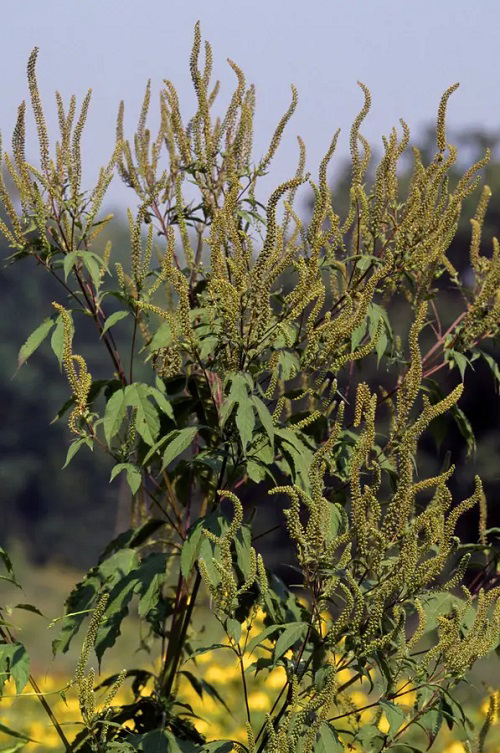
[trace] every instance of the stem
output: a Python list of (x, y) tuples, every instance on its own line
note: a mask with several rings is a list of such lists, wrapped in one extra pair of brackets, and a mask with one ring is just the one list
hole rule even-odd
[(248, 699), (248, 691), (246, 682), (245, 671), (243, 664), (242, 657), (242, 653), (238, 643), (237, 646), (237, 653), (240, 667), (245, 704), (248, 723), (251, 724), (251, 716)]
[[(165, 698), (170, 695), (180, 661), (187, 632), (194, 608), (202, 578), (198, 569), (196, 576), (189, 603), (186, 608), (180, 631), (175, 642), (172, 640), (176, 618), (181, 602), (181, 594), (184, 582), (182, 574), (180, 573), (178, 582), (176, 600), (170, 633), (170, 637), (163, 670), (163, 676), (161, 681), (160, 692)], [(217, 482), (215, 496), (217, 496), (218, 490), (221, 487), (227, 463), (229, 451), (229, 446), (226, 442), (224, 457)]]
[(139, 313), (135, 312), (134, 319), (134, 323), (132, 339), (131, 346), (130, 358), (129, 381), (131, 384), (133, 381), (133, 371), (134, 351), (136, 338), (137, 328), (137, 322), (138, 314)]
[(198, 570), (193, 587), (190, 600), (186, 610), (179, 637), (177, 643), (177, 650), (171, 664), (170, 672), (162, 685), (161, 690), (162, 695), (168, 698), (171, 692), (181, 657), (183, 647), (192, 615), (202, 578)]

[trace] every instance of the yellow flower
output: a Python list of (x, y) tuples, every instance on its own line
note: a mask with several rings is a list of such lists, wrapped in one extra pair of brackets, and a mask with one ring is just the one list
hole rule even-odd
[(465, 753), (465, 749), (462, 743), (458, 742), (459, 741), (455, 741), (451, 743), (445, 748), (443, 753)]
[[(365, 706), (370, 702), (366, 694), (360, 691), (354, 691), (348, 695), (356, 708), (361, 708)], [(374, 711), (373, 707), (368, 709), (365, 709), (359, 712), (361, 721), (364, 723), (370, 722), (374, 715)]]
[(271, 703), (269, 697), (262, 691), (256, 691), (249, 694), (248, 700), (251, 711), (259, 711), (270, 710)]
[(233, 732), (231, 736), (233, 738), (237, 741), (245, 743), (247, 743), (248, 740), (246, 728), (242, 727), (240, 727), (233, 731)]
[(55, 730), (51, 730), (50, 732), (46, 732), (43, 737), (43, 742), (44, 748), (58, 748), (61, 744), (61, 740), (59, 736)]
[(47, 733), (47, 726), (38, 721), (35, 721), (30, 725), (28, 735), (36, 740), (42, 741), (44, 738)]
[(384, 713), (379, 721), (378, 726), (378, 727), (383, 734), (387, 734), (389, 732), (390, 726), (389, 722), (386, 717)]
[(228, 680), (227, 671), (228, 668), (219, 666), (213, 664), (206, 671), (204, 676), (206, 681), (213, 683), (218, 683), (223, 684)]
[(337, 673), (337, 680), (339, 685), (342, 685), (348, 681), (352, 678), (354, 674), (351, 670), (347, 669), (344, 669)]
[[(409, 689), (408, 690), (395, 698), (394, 699), (394, 703), (412, 706), (416, 699), (416, 692)], [(398, 694), (402, 690), (406, 688), (411, 688), (410, 684), (406, 683), (402, 683), (397, 690)]]
[(271, 673), (265, 680), (265, 687), (273, 689), (281, 689), (285, 683), (287, 679), (286, 672), (283, 667), (276, 667)]
[(209, 662), (213, 660), (212, 659), (211, 652), (206, 652), (206, 653), (198, 655), (196, 658), (197, 663), (204, 664)]

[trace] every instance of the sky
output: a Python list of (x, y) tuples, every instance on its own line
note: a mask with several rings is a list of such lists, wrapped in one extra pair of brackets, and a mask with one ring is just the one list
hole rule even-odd
[[(37, 74), (53, 145), (58, 136), (55, 90), (59, 90), (67, 104), (73, 92), (80, 104), (88, 88), (94, 89), (82, 149), (85, 189), (93, 186), (100, 165), (107, 163), (114, 146), (116, 116), (120, 100), (125, 99), (125, 134), (133, 137), (147, 80), (152, 78), (152, 129), (158, 126), (158, 96), (164, 77), (176, 84), (186, 123), (193, 111), (194, 100), (188, 66), (195, 22), (200, 19), (203, 37), (211, 42), (214, 54), (214, 77), (221, 80), (221, 106), (227, 104), (236, 80), (226, 61), (228, 56), (242, 68), (248, 81), (256, 84), (255, 160), (265, 153), (275, 126), (290, 102), (292, 82), (299, 91), (299, 107), (290, 123), (268, 179), (268, 190), (295, 174), (298, 153), (296, 137), (301, 135), (308, 149), (307, 167), (315, 178), (320, 161), (337, 127), (342, 129), (338, 150), (339, 157), (347, 157), (350, 125), (364, 102), (358, 79), (370, 88), (374, 105), (361, 131), (374, 147), (382, 147), (381, 138), (404, 118), (416, 140), (428, 123), (434, 122), (441, 93), (458, 80), (460, 87), (450, 100), (448, 110), (449, 131), (481, 126), (496, 132), (500, 126), (500, 67), (496, 54), (500, 41), (500, 0), (279, 0), (150, 0), (139, 3), (135, 0), (4, 0), (2, 7), (2, 44), (0, 48), (0, 130), (8, 150), (19, 103), (28, 96), (26, 64), (33, 47), (39, 46)], [(109, 189), (107, 205), (122, 208), (136, 204), (133, 193), (116, 178)], [(37, 153), (34, 124), (30, 119), (27, 155), (33, 162)], [(335, 178), (335, 161), (329, 177)]]

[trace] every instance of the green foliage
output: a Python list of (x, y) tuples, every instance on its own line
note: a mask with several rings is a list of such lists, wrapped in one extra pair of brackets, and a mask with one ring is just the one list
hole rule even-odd
[[(353, 748), (370, 752), (423, 750), (422, 729), (431, 748), (442, 722), (458, 725), (482, 751), (487, 730), (474, 737), (453, 694), (476, 660), (499, 648), (500, 590), (487, 575), (479, 589), (467, 574), (471, 552), (463, 551), (455, 530), (461, 517), (476, 506), (480, 517), (477, 550), (487, 556), (487, 574), (498, 560), (486, 522), (486, 501), (479, 477), (471, 495), (455, 503), (449, 488), (454, 466), (429, 479), (419, 476), (419, 445), (428, 428), (438, 433), (441, 417), (452, 414), (472, 453), (475, 438), (459, 403), (466, 371), (481, 354), (497, 377), (497, 366), (481, 347), (500, 332), (500, 246), (495, 238), (491, 257), (481, 253), (480, 241), (489, 193), (485, 188), (475, 214), (469, 258), (475, 282), (465, 289), (448, 253), (459, 222), (462, 204), (476, 188), (488, 155), (469, 168), (451, 191), (447, 179), (458, 153), (446, 140), (446, 103), (457, 84), (445, 91), (438, 110), (436, 154), (427, 166), (414, 148), (414, 170), (406, 197), (399, 191), (397, 165), (409, 142), (409, 127), (402, 121), (402, 139), (392, 130), (371, 186), (366, 181), (372, 152), (359, 130), (372, 102), (363, 83), (364, 104), (351, 129), (352, 181), (346, 215), (336, 213), (326, 176), (340, 134), (335, 133), (314, 181), (304, 174), (305, 148), (301, 141), (296, 175), (273, 190), (266, 204), (257, 192), (297, 103), (296, 89), (261, 161), (252, 162), (255, 91), (232, 61), (238, 84), (223, 118), (211, 118), (219, 82), (211, 86), (212, 51), (206, 42), (204, 68), (199, 68), (201, 37), (197, 24), (190, 66), (198, 109), (185, 126), (175, 88), (168, 80), (160, 94), (161, 122), (156, 136), (146, 127), (151, 92), (148, 84), (132, 148), (124, 136), (124, 107), (119, 110), (116, 147), (92, 192), (81, 192), (80, 140), (90, 100), (89, 92), (74, 128), (75, 99), (67, 112), (57, 94), (60, 135), (53, 157), (35, 77), (36, 49), (28, 63), (28, 82), (40, 145), (40, 169), (25, 162), (23, 102), (13, 136), (13, 158), (2, 155), (20, 198), (19, 213), (2, 180), (0, 192), (9, 220), (0, 226), (17, 259), (31, 256), (60, 282), (63, 299), (20, 348), (20, 366), (53, 330), (51, 345), (67, 377), (71, 394), (58, 416), (71, 409), (68, 425), (75, 438), (65, 463), (84, 445), (104, 451), (114, 462), (111, 479), (124, 470), (133, 498), (130, 530), (117, 537), (70, 595), (53, 651), (65, 652), (91, 614), (75, 676), (84, 728), (71, 743), (51, 716), (67, 751), (246, 751), (250, 753), (318, 753)], [(223, 648), (239, 663), (248, 741), (206, 741), (177, 694), (181, 676), (199, 693), (226, 704), (227, 700), (183, 662)], [(152, 695), (145, 697), (138, 688), (131, 705), (112, 705), (119, 687), (136, 669), (110, 678), (103, 706), (96, 705), (94, 669), (85, 669), (94, 650), (100, 665), (134, 604), (144, 627), (140, 645), (157, 658)], [(252, 515), (242, 504), (243, 495), (261, 509), (287, 498), (283, 527), (295, 552), (298, 582), (293, 591), (271, 572), (254, 544)], [(99, 256), (92, 245), (110, 218), (96, 219), (115, 168), (140, 201), (136, 215), (129, 211), (130, 263), (110, 265), (111, 245)], [(247, 671), (269, 673), (279, 666), (285, 670), (286, 684), (265, 719), (257, 720), (249, 708)], [(84, 357), (73, 350), (83, 315), (90, 317), (111, 362), (107, 378), (95, 380)], [(20, 693), (29, 676), (25, 647), (1, 629), (0, 662)], [(208, 599), (224, 641), (196, 648), (193, 620), (203, 598)], [(364, 726), (342, 671), (369, 683), (377, 721)], [(438, 311), (443, 280), (461, 290), (462, 310), (444, 332)], [(294, 211), (296, 192), (307, 182), (315, 197), (307, 229)], [(112, 330), (125, 317), (134, 322), (127, 352), (118, 349)], [(391, 305), (403, 301), (409, 325), (404, 335), (395, 336)], [(447, 395), (433, 376), (445, 368), (456, 372), (458, 385)], [(150, 367), (149, 382), (134, 378), (134, 366), (140, 354)], [(412, 708), (398, 705), (401, 683), (416, 696)], [(248, 635), (262, 612), (265, 628), (251, 640)], [(187, 203), (183, 183), (195, 185), (198, 199)], [(120, 301), (121, 310), (106, 314), (109, 294)], [(376, 364), (376, 377), (366, 382), (363, 364)], [(268, 654), (246, 667), (257, 647)], [(15, 581), (9, 559), (3, 554), (8, 580)], [(268, 495), (257, 483), (271, 484)]]

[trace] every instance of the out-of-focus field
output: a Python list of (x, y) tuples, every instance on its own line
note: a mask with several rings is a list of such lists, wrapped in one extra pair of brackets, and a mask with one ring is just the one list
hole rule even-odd
[[(26, 645), (32, 658), (31, 671), (68, 738), (72, 739), (82, 726), (76, 690), (69, 686), (77, 662), (83, 635), (77, 635), (70, 652), (52, 659), (51, 640), (57, 635), (57, 624), (48, 630), (49, 622), (63, 614), (64, 600), (74, 584), (81, 578), (81, 574), (56, 567), (34, 568), (27, 563), (20, 550), (10, 548), (17, 576), (25, 592), (1, 584), (0, 601), (2, 605), (24, 602), (35, 604), (44, 613), (45, 618), (17, 609), (10, 618), (18, 627), (16, 637)], [(194, 713), (201, 718), (194, 720), (197, 727), (208, 739), (229, 738), (246, 742), (245, 718), (240, 669), (228, 650), (197, 656), (196, 663), (189, 661), (183, 667), (212, 684), (220, 693), (229, 707), (229, 711), (205, 694), (201, 699), (184, 677), (179, 687), (179, 700), (190, 705)], [(15, 697), (12, 683), (7, 683), (0, 704), (0, 722), (29, 735), (35, 742), (26, 744), (26, 753), (63, 750), (58, 736), (29, 683), (21, 697)], [(113, 648), (104, 655), (103, 678), (121, 670), (125, 664), (130, 669), (132, 656), (134, 668), (152, 668), (155, 658), (143, 652), (135, 653), (139, 640), (139, 621), (127, 618), (123, 624), (123, 633)], [(487, 692), (498, 688), (498, 673), (500, 662), (497, 657), (487, 659), (474, 671), (472, 685), (461, 699), (465, 702), (468, 715), (477, 730), (482, 726), (488, 706)], [(249, 704), (254, 727), (259, 728), (284, 684), (285, 678), (284, 670), (278, 666), (269, 676), (246, 674)], [(432, 749), (441, 753), (465, 753), (465, 748), (458, 738), (444, 726)], [(360, 708), (372, 702), (366, 683), (352, 685), (348, 692), (355, 707)], [(485, 745), (485, 753), (497, 753), (500, 749), (500, 722), (497, 718)], [(133, 698), (128, 679), (114, 700), (114, 705), (128, 702)], [(215, 633), (216, 627), (209, 626), (199, 645), (208, 645), (219, 638)], [(403, 709), (413, 704), (414, 694), (410, 692), (398, 699)], [(376, 713), (372, 708), (361, 712), (361, 723), (370, 723)], [(0, 733), (0, 745), (6, 746), (15, 742), (13, 738)], [(255, 624), (250, 634), (250, 639), (262, 629), (262, 624)], [(389, 727), (383, 716), (379, 725), (383, 732)], [(245, 667), (256, 660), (255, 654), (250, 658), (245, 657)], [(344, 682), (351, 677), (346, 669), (339, 681)], [(209, 612), (203, 616), (203, 622), (209, 625)], [(65, 688), (66, 701), (57, 692)], [(143, 692), (147, 694), (151, 689), (146, 687)], [(105, 689), (97, 699), (104, 697)]]

